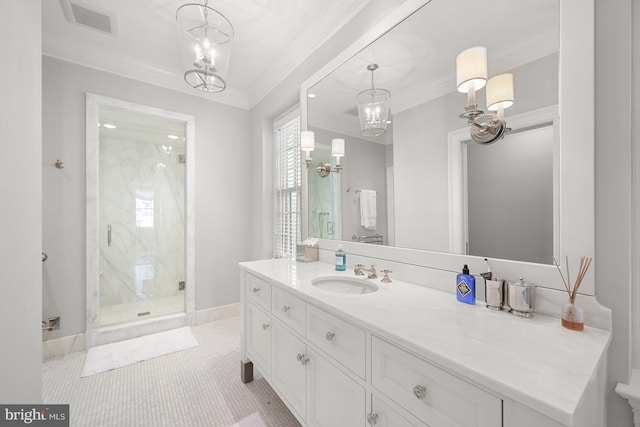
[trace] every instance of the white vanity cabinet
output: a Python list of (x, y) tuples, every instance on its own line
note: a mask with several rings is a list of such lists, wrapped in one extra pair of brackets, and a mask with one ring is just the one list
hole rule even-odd
[[(243, 296), (244, 328), (243, 338), (247, 357), (270, 383), (300, 421), (311, 427), (366, 426), (366, 391), (363, 382), (344, 372), (345, 367), (364, 379), (365, 371), (365, 332), (346, 322), (255, 276), (246, 273)], [(270, 289), (271, 299), (268, 305), (264, 297), (266, 289)], [(261, 310), (263, 306), (270, 306), (269, 314)]]
[[(304, 426), (312, 427), (599, 427), (603, 425), (603, 391), (606, 386), (606, 351), (610, 336), (609, 332), (591, 327), (580, 333), (563, 330), (555, 319), (538, 316), (532, 319), (521, 319), (506, 313), (497, 313), (480, 306), (461, 305), (447, 293), (395, 280), (391, 285), (376, 281), (379, 291), (364, 295), (343, 295), (316, 288), (313, 284), (317, 278), (337, 276), (332, 265), (321, 263), (302, 264), (287, 260), (263, 260), (241, 264), (242, 381), (252, 381), (254, 365)], [(566, 370), (567, 359), (572, 361), (571, 370)], [(570, 339), (571, 347), (563, 346)]]
[(268, 378), (271, 366), (271, 349), (272, 335), (271, 330), (272, 326), (271, 321), (271, 316), (252, 303), (247, 303), (245, 311), (246, 321), (245, 341), (248, 355), (252, 361), (256, 364), (263, 375)]

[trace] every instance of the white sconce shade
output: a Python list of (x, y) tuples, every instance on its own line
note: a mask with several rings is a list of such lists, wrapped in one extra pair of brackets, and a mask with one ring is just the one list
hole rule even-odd
[(486, 94), (487, 109), (493, 111), (498, 111), (503, 110), (513, 105), (514, 99), (514, 83), (513, 74), (508, 73), (497, 75), (488, 80)]
[(301, 144), (300, 149), (303, 151), (308, 152), (306, 153), (313, 151), (315, 148), (315, 139), (314, 132), (312, 131), (302, 131), (301, 134)]
[(335, 157), (339, 159), (339, 158), (344, 156), (345, 154), (345, 140), (340, 138), (335, 138), (337, 139), (332, 139), (332, 149), (331, 154)]
[(458, 92), (468, 93), (470, 89), (476, 91), (482, 88), (486, 85), (487, 75), (487, 48), (480, 46), (476, 46), (463, 51), (456, 57), (457, 85)]

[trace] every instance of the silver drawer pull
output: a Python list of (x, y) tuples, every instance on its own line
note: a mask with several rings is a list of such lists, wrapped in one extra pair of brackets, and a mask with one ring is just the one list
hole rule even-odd
[(378, 416), (377, 414), (373, 413), (369, 413), (367, 416), (367, 420), (370, 425), (373, 426), (377, 424)]
[(425, 399), (427, 395), (427, 388), (421, 385), (417, 385), (413, 388), (413, 392), (417, 399)]
[(325, 337), (327, 341), (332, 341), (335, 337), (335, 333), (331, 332), (326, 332)]
[(252, 289), (253, 293), (257, 293), (256, 294), (260, 291), (260, 288), (259, 287), (255, 287)]
[(285, 305), (282, 307), (282, 311), (285, 313), (289, 312), (290, 308), (289, 306)]
[(297, 354), (297, 359), (302, 365), (306, 365), (309, 361), (309, 358), (308, 358), (304, 355), (300, 353)]
[(263, 330), (267, 330), (268, 329), (270, 325), (265, 323), (266, 324), (262, 324), (262, 328)]

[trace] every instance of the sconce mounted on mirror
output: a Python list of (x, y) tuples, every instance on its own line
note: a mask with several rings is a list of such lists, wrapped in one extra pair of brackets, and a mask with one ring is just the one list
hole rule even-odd
[(193, 88), (209, 93), (216, 93), (224, 91), (227, 85), (222, 75), (226, 73), (226, 66), (228, 66), (228, 53), (222, 47), (231, 41), (234, 35), (234, 30), (232, 25), (226, 17), (216, 10), (208, 6), (208, 0), (204, 0), (204, 4), (190, 3), (184, 4), (176, 10), (176, 20), (180, 29), (196, 42), (193, 51), (189, 55), (195, 54), (195, 60), (190, 64), (193, 68), (187, 69), (184, 74), (184, 80)]
[[(487, 81), (487, 48), (479, 46), (464, 50), (456, 57), (457, 90), (462, 93), (467, 93), (467, 103), (464, 113), (458, 117), (467, 119), (467, 123), (470, 127), (470, 135), (473, 140), (481, 144), (490, 144), (504, 137), (504, 133), (511, 130), (506, 124), (504, 117), (504, 109), (513, 105), (514, 98), (513, 81), (513, 74), (508, 73), (497, 75)], [(476, 100), (476, 92), (481, 89), (486, 86), (486, 97), (487, 109), (496, 113), (486, 113), (478, 108)]]
[[(333, 171), (329, 162), (321, 162), (315, 167), (317, 172), (320, 177), (327, 177), (332, 172), (340, 173), (343, 168), (340, 163), (340, 159), (345, 155), (345, 140), (340, 138), (336, 138), (332, 140), (331, 155), (337, 159)], [(315, 148), (315, 135), (313, 131), (302, 131), (300, 140), (301, 142), (301, 151), (305, 151), (305, 160), (306, 168), (308, 169), (312, 167), (312, 160), (310, 154)]]
[(371, 64), (367, 66), (367, 70), (371, 72), (371, 88), (365, 90), (357, 94), (357, 105), (362, 135), (370, 137), (377, 137), (385, 134), (387, 129), (391, 94), (388, 90), (376, 88), (374, 84), (374, 72), (379, 68), (378, 64)]

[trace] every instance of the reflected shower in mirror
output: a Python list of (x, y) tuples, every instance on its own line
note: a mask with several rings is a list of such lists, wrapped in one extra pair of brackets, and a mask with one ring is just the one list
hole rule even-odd
[[(308, 89), (316, 96), (307, 98), (307, 128), (315, 133), (316, 144), (328, 147), (334, 137), (346, 140), (346, 155), (342, 159), (343, 171), (338, 178), (318, 180), (309, 173), (309, 236), (341, 240), (374, 241), (398, 247), (464, 254), (550, 264), (558, 246), (558, 187), (557, 156), (559, 152), (558, 118), (559, 88), (559, 2), (555, 0), (467, 0), (452, 2), (434, 0), (427, 4)], [(486, 88), (478, 88), (474, 97), (478, 109), (504, 118), (509, 129), (502, 138), (483, 145), (473, 142), (467, 117), (460, 117), (469, 103), (468, 93), (460, 93), (456, 77), (456, 56), (473, 46), (483, 46), (488, 54), (486, 64), (488, 77), (509, 74), (513, 76), (515, 103), (506, 111), (487, 111)], [(371, 89), (388, 90), (390, 111), (385, 123), (387, 131), (378, 136), (362, 127), (362, 106), (357, 95)], [(367, 226), (361, 192), (357, 190), (375, 191), (375, 227)], [(494, 93), (488, 102), (493, 104), (499, 96)]]

